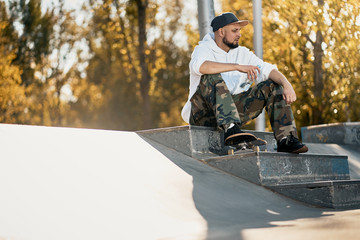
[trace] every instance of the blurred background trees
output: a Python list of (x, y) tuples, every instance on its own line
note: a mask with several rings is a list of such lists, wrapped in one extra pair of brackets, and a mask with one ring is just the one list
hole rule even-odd
[[(12, 123), (128, 130), (135, 130), (180, 125), (184, 124), (180, 116), (181, 109), (187, 98), (189, 76), (188, 65), (193, 48), (199, 40), (195, 11), (189, 12), (184, 4), (193, 4), (192, 8), (196, 8), (196, 4), (179, 0), (93, 0), (85, 1), (81, 9), (76, 10), (65, 7), (63, 1), (47, 1), (46, 5), (40, 0), (0, 0), (0, 118), (2, 123)], [(358, 0), (341, 1), (337, 0), (287, 1), (263, 0), (263, 20), (264, 60), (276, 64), (293, 84), (298, 96), (293, 108), (298, 127), (331, 122), (360, 121), (360, 79), (359, 75), (360, 29), (360, 10)], [(234, 12), (239, 18), (252, 20), (252, 0), (228, 0), (221, 2), (222, 10)], [(252, 24), (242, 30), (240, 44), (252, 49)]]
[(173, 36), (184, 27), (178, 24), (182, 13), (182, 5), (180, 1), (166, 1), (160, 6), (154, 1), (142, 1), (138, 0), (126, 1), (114, 1), (106, 0), (102, 1), (91, 1), (87, 7), (88, 11), (93, 11), (93, 16), (87, 31), (90, 49), (94, 55), (89, 62), (87, 80), (101, 87), (105, 105), (99, 110), (99, 121), (105, 128), (130, 130), (182, 124), (179, 114), (187, 90), (189, 51), (182, 48), (174, 41)]

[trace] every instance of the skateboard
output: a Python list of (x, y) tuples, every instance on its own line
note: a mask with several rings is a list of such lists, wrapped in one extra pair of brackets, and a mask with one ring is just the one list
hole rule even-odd
[(237, 152), (243, 151), (248, 149), (253, 151), (254, 152), (259, 152), (260, 150), (260, 146), (266, 145), (267, 143), (266, 141), (260, 138), (258, 138), (252, 134), (248, 133), (241, 133), (230, 139), (227, 139), (223, 148), (219, 150), (211, 151), (219, 155), (234, 155), (236, 151)]
[(235, 145), (231, 145), (232, 149), (229, 149), (228, 151), (228, 155), (232, 155), (237, 151), (243, 151), (247, 149), (250, 149), (254, 151), (255, 152), (260, 152), (260, 146), (266, 145), (267, 143), (266, 141), (260, 138), (258, 138), (254, 136), (254, 139), (251, 141), (246, 141), (240, 142)]

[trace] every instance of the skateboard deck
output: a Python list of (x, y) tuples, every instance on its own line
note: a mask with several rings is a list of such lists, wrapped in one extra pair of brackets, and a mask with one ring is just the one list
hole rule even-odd
[(225, 140), (225, 145), (230, 146), (235, 146), (240, 143), (247, 142), (249, 142), (257, 140), (257, 137), (250, 133), (246, 133), (242, 132), (242, 133), (235, 134), (231, 136), (226, 139)]

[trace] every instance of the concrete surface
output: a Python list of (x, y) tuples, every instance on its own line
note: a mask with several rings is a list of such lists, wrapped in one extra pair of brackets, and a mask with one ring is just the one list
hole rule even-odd
[(336, 180), (349, 180), (349, 168), (347, 158), (346, 156), (332, 155), (306, 154), (297, 154), (266, 152), (250, 152), (248, 153), (238, 154), (211, 158), (204, 160), (208, 164), (259, 185), (270, 186), (282, 184), (301, 183), (306, 182)]
[(309, 148), (309, 154), (316, 154), (343, 155), (348, 156), (348, 161), (350, 174), (350, 178), (353, 179), (360, 179), (360, 146), (358, 145), (344, 145), (336, 144), (316, 143), (306, 143), (306, 144)]
[(333, 143), (343, 145), (360, 145), (360, 122), (345, 122), (343, 123), (336, 123), (316, 125), (301, 128), (301, 135), (304, 142), (321, 143)]
[[(240, 151), (234, 155), (223, 155), (224, 151), (223, 133), (213, 128), (194, 126), (182, 126), (180, 127), (174, 127), (154, 129), (137, 132), (140, 136), (168, 147), (191, 157), (199, 160), (220, 170), (259, 185), (266, 186), (276, 192), (293, 199), (313, 206), (337, 209), (360, 209), (360, 180), (350, 180), (349, 168), (347, 155), (330, 154), (324, 149), (318, 153), (296, 154), (276, 153), (273, 142), (275, 141), (273, 134), (269, 132), (248, 131), (269, 142), (258, 154), (251, 151)], [(268, 152), (262, 152), (266, 148)], [(324, 148), (320, 145), (319, 149)]]
[(135, 133), (129, 132), (9, 125), (0, 123), (0, 239), (20, 239), (24, 240), (55, 239), (327, 239), (358, 239), (360, 235), (360, 210), (342, 211), (332, 211), (325, 209), (312, 208), (286, 198), (263, 188), (222, 172), (157, 143), (144, 140)]
[[(197, 159), (206, 159), (210, 157), (217, 157), (224, 149), (223, 132), (211, 127), (205, 127), (199, 126), (188, 125), (182, 126), (145, 130), (136, 132), (140, 135), (160, 143), (163, 145)], [(265, 140), (268, 144), (260, 146), (261, 151), (267, 149), (267, 151), (272, 152), (274, 151), (274, 143), (276, 144), (273, 133), (248, 130), (244, 130), (244, 132), (248, 132), (253, 134), (260, 138)]]

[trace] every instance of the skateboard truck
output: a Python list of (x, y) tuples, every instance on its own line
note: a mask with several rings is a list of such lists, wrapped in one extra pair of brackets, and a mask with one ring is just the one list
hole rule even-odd
[(242, 151), (248, 149), (250, 149), (255, 152), (260, 152), (260, 146), (265, 145), (268, 143), (264, 140), (257, 138), (256, 140), (249, 142), (244, 142), (238, 143), (238, 144), (234, 146), (239, 152), (239, 150)]

